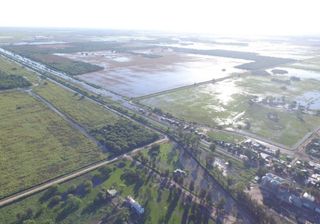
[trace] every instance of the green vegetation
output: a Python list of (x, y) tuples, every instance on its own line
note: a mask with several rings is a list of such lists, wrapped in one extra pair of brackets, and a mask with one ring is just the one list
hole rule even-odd
[[(102, 67), (95, 65), (79, 61), (75, 61), (67, 58), (56, 55), (53, 53), (57, 53), (76, 52), (82, 49), (86, 49), (86, 47), (82, 47), (77, 43), (74, 44), (61, 46), (49, 45), (10, 45), (4, 47), (7, 49), (23, 56), (42, 63), (53, 69), (59, 70), (66, 73), (70, 75), (78, 75), (91, 72), (97, 71), (102, 69)], [(88, 43), (89, 47), (91, 45)]]
[(78, 75), (92, 72), (97, 71), (102, 69), (102, 67), (95, 65), (79, 61), (75, 61), (64, 57), (53, 55), (44, 55), (38, 54), (40, 55), (36, 55), (28, 56), (32, 59), (40, 62), (44, 64), (53, 69), (61, 71), (66, 73), (70, 75)]
[[(149, 106), (159, 108), (163, 111), (179, 118), (213, 127), (217, 127), (221, 126), (225, 127), (240, 128), (247, 132), (259, 135), (265, 138), (291, 147), (301, 139), (308, 133), (320, 125), (320, 117), (297, 112), (290, 112), (280, 108), (276, 108), (250, 103), (250, 99), (255, 95), (262, 96), (272, 96), (285, 97), (289, 100), (293, 100), (307, 91), (318, 91), (320, 82), (316, 80), (310, 80), (292, 81), (283, 89), (284, 83), (273, 82), (270, 77), (253, 76), (248, 75), (237, 77), (217, 83), (204, 85), (172, 92), (154, 97), (144, 99), (140, 102)], [(280, 120), (276, 121), (269, 119), (269, 114), (277, 114)]]
[(52, 104), (61, 111), (68, 115), (70, 117), (83, 126), (88, 129), (97, 128), (101, 127), (106, 124), (111, 124), (115, 122), (119, 119), (117, 116), (98, 105), (80, 94), (69, 91), (62, 87), (46, 80), (44, 84), (38, 87), (34, 88), (34, 91)]
[(179, 163), (179, 159), (180, 153), (179, 149), (172, 143), (164, 143), (166, 144), (157, 145), (153, 146), (149, 151), (138, 152), (140, 153), (136, 156), (137, 159), (143, 163), (147, 164), (155, 169), (160, 173), (164, 174), (169, 172), (171, 173), (176, 169), (181, 167)]
[(25, 93), (12, 92), (0, 94), (0, 156), (0, 198), (17, 191), (22, 190), (51, 178), (55, 177), (102, 159), (106, 157), (94, 143), (68, 125), (63, 119), (43, 105)]
[[(184, 219), (194, 223), (212, 223), (202, 208), (198, 205), (185, 199), (178, 190), (174, 188), (160, 187), (157, 177), (150, 174), (147, 170), (127, 161), (122, 161), (111, 166), (103, 167), (98, 170), (58, 186), (54, 186), (42, 193), (30, 197), (24, 200), (0, 209), (0, 223), (6, 223), (19, 224), (21, 220), (33, 220), (37, 223), (60, 223), (67, 224), (76, 223), (80, 224), (98, 222), (103, 219), (107, 223), (122, 223), (119, 219), (126, 219), (138, 221), (140, 223), (152, 224), (157, 223), (171, 223), (169, 224), (181, 223)], [(122, 199), (130, 195), (145, 208), (145, 212), (142, 217), (138, 217), (126, 206), (121, 206), (122, 200), (117, 197), (111, 201), (106, 195), (106, 189), (115, 188), (120, 194)], [(87, 181), (94, 183), (94, 186), (90, 192), (84, 192), (83, 187)]]
[(115, 154), (120, 154), (128, 151), (138, 147), (141, 147), (147, 144), (151, 143), (159, 138), (158, 134), (145, 128), (142, 126), (127, 120), (122, 119), (112, 124), (108, 124), (100, 129), (96, 129), (90, 132), (100, 143), (104, 145)]
[[(246, 112), (244, 118), (251, 122), (251, 127), (249, 131), (256, 134), (287, 146), (292, 146), (305, 136), (307, 133), (311, 132), (320, 125), (320, 117), (304, 114), (300, 120), (298, 113), (290, 113), (257, 105), (252, 105)], [(268, 119), (268, 113), (276, 113), (279, 118), (278, 122)]]
[(27, 87), (31, 85), (31, 83), (23, 77), (18, 75), (9, 74), (3, 73), (5, 72), (0, 71), (0, 90), (5, 90), (15, 88), (20, 88)]

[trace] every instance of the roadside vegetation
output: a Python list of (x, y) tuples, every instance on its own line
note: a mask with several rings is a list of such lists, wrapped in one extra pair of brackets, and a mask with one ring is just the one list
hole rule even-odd
[[(0, 209), (0, 223), (8, 223), (17, 224), (30, 222), (37, 223), (79, 223), (79, 224), (100, 222), (110, 224), (128, 221), (136, 223), (144, 223), (148, 224), (161, 223), (168, 223), (172, 224), (179, 223), (214, 223), (209, 218), (203, 207), (193, 202), (185, 196), (176, 187), (170, 187), (166, 184), (159, 184), (159, 177), (143, 167), (133, 162), (123, 160), (112, 165), (103, 167), (86, 175), (65, 183), (58, 186), (53, 186), (42, 193), (37, 194), (26, 199)], [(123, 202), (125, 197), (130, 195), (145, 208), (144, 214), (139, 216)], [(107, 196), (107, 189), (114, 189), (118, 191), (120, 195), (113, 198)]]
[(25, 189), (49, 179), (69, 172), (107, 157), (96, 145), (96, 144), (74, 129), (60, 117), (48, 108), (25, 93), (13, 92), (0, 94), (0, 159), (0, 198), (12, 193)]

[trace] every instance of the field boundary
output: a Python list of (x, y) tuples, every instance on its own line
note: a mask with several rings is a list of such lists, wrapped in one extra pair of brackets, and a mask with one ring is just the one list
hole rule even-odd
[(188, 85), (178, 87), (162, 91), (145, 95), (138, 97), (133, 97), (130, 99), (137, 101), (143, 100), (148, 98), (155, 97), (160, 95), (164, 95), (165, 94), (175, 92), (184, 89), (186, 89), (203, 85), (213, 83), (215, 83), (229, 79), (234, 77), (234, 75), (231, 75), (224, 77), (201, 82)]

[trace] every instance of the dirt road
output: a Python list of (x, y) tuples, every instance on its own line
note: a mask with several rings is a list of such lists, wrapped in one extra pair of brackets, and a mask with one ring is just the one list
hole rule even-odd
[[(114, 158), (109, 160), (105, 160), (88, 166), (89, 167), (82, 168), (78, 170), (66, 175), (62, 177), (55, 178), (51, 180), (21, 192), (11, 196), (5, 198), (1, 200), (0, 201), (0, 208), (12, 203), (16, 201), (34, 194), (44, 190), (48, 188), (53, 185), (62, 183), (82, 175), (94, 170), (100, 167), (114, 162), (118, 160), (123, 158), (126, 154), (125, 153)], [(167, 137), (161, 139), (149, 144), (149, 145), (143, 147), (137, 148), (127, 154), (132, 154), (136, 153), (139, 151), (150, 148), (152, 144), (158, 144), (163, 143), (168, 141)]]

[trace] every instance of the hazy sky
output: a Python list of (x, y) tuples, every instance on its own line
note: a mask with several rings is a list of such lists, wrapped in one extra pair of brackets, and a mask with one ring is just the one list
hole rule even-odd
[(1, 0), (0, 26), (25, 26), (56, 27), (80, 27), (103, 28), (130, 29), (148, 29), (157, 30), (197, 32), (229, 34), (260, 35), (266, 34), (273, 35), (291, 35), (320, 34), (320, 15), (319, 11), (320, 7), (320, 0), (200, 0)]

